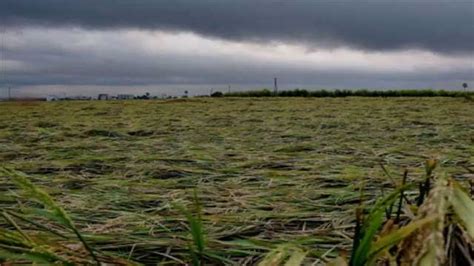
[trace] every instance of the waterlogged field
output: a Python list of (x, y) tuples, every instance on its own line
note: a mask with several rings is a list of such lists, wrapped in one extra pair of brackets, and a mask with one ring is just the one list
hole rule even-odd
[[(87, 243), (102, 256), (117, 257), (146, 264), (173, 264), (192, 263), (195, 253), (206, 254), (197, 260), (205, 264), (255, 264), (277, 246), (289, 253), (305, 252), (304, 264), (322, 263), (344, 251), (350, 252), (355, 221), (354, 209), (361, 204), (370, 207), (379, 196), (386, 194), (400, 182), (404, 170), (408, 169), (408, 183), (424, 179), (424, 161), (432, 157), (439, 160), (439, 172), (444, 172), (465, 183), (474, 164), (474, 104), (462, 98), (290, 98), (240, 99), (226, 98), (159, 101), (134, 101), (31, 103), (0, 103), (0, 165), (25, 173), (33, 183), (50, 194), (60, 207), (64, 208)], [(7, 174), (0, 177), (0, 206), (2, 210), (23, 217), (14, 219), (25, 235), (61, 249), (67, 249), (70, 254), (84, 252), (73, 235), (41, 212), (42, 207), (23, 194)], [(14, 229), (13, 224), (0, 217), (0, 229)], [(0, 234), (0, 257), (5, 256), (5, 247)], [(194, 193), (201, 207), (195, 207)]]

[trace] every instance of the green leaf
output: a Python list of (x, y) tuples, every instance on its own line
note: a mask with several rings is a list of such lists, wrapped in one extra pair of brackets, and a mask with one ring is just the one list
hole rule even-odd
[(291, 245), (280, 245), (271, 251), (265, 256), (263, 260), (259, 262), (258, 266), (272, 266), (276, 265), (295, 266), (300, 266), (305, 257), (307, 253), (296, 247)]
[(302, 265), (302, 263), (307, 253), (302, 251), (302, 250), (297, 249), (297, 251), (296, 249), (287, 261), (286, 260), (285, 266), (297, 266)]
[[(59, 258), (52, 254), (37, 252), (32, 251), (30, 252), (18, 253), (12, 252), (2, 249), (0, 249), (0, 258), (12, 260), (26, 260), (24, 259), (37, 263), (42, 263), (39, 265), (46, 265), (54, 263), (56, 261), (60, 260)], [(63, 265), (74, 265), (71, 263), (69, 263), (63, 260), (62, 261)]]
[(288, 256), (287, 251), (285, 248), (279, 247), (269, 252), (264, 258), (258, 265), (259, 266), (267, 266), (280, 265), (285, 259)]
[(397, 198), (400, 194), (400, 191), (405, 190), (412, 185), (404, 185), (394, 191), (386, 197), (378, 201), (372, 209), (370, 213), (365, 220), (363, 227), (361, 231), (362, 238), (353, 254), (353, 256), (351, 259), (351, 265), (364, 265), (367, 261), (369, 253), (374, 238), (379, 229), (383, 223), (383, 219), (385, 208), (393, 203)]
[(383, 222), (384, 211), (381, 209), (379, 209), (371, 215), (370, 222), (364, 229), (363, 237), (359, 244), (354, 257), (352, 261), (352, 265), (364, 265), (368, 258), (368, 255), (371, 248), (372, 242), (377, 232), (381, 226)]
[(416, 221), (412, 222), (405, 226), (387, 235), (382, 237), (373, 244), (368, 256), (370, 258), (376, 257), (378, 253), (397, 244), (400, 241), (412, 234), (414, 231), (431, 222), (437, 217), (432, 216)]
[(464, 191), (455, 183), (453, 189), (453, 193), (450, 198), (451, 204), (456, 214), (461, 220), (469, 235), (474, 240), (474, 203)]
[(49, 195), (49, 194), (32, 183), (26, 175), (20, 172), (15, 171), (11, 169), (1, 168), (0, 171), (6, 175), (10, 176), (17, 186), (21, 188), (25, 193), (29, 197), (44, 205), (45, 209), (46, 207), (50, 213), (48, 217), (57, 221), (63, 225), (69, 228), (74, 227), (71, 220), (62, 208), (54, 202), (54, 201)]
[(50, 196), (47, 192), (38, 187), (29, 180), (28, 176), (20, 172), (10, 169), (4, 168), (0, 168), (0, 172), (8, 176), (10, 176), (17, 186), (21, 188), (26, 194), (26, 195), (44, 205), (44, 207), (50, 212), (45, 212), (45, 216), (58, 222), (73, 231), (79, 240), (84, 246), (91, 256), (97, 263), (99, 265), (100, 263), (97, 258), (92, 249), (86, 242), (82, 236), (74, 225), (71, 218), (67, 214)]
[(192, 211), (182, 206), (177, 204), (173, 204), (173, 206), (186, 216), (190, 229), (190, 233), (193, 241), (193, 245), (189, 245), (189, 249), (193, 260), (193, 265), (200, 265), (204, 254), (206, 250), (206, 245), (205, 232), (202, 221), (202, 209), (201, 205), (197, 196), (197, 192), (194, 190)]

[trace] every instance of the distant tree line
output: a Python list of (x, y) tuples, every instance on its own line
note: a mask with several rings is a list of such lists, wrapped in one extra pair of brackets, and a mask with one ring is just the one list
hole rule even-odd
[(474, 96), (474, 92), (457, 91), (435, 90), (428, 89), (422, 90), (368, 90), (364, 89), (356, 90), (314, 90), (309, 91), (304, 89), (284, 90), (275, 93), (267, 89), (263, 89), (261, 90), (245, 91), (224, 93), (218, 92), (213, 93), (212, 97), (459, 97)]

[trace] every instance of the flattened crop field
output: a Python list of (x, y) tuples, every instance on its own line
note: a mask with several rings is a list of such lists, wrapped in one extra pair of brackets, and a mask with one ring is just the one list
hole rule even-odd
[[(259, 261), (271, 250), (282, 245), (295, 247), (307, 253), (305, 264), (322, 262), (345, 250), (350, 251), (355, 218), (354, 209), (361, 204), (368, 205), (399, 183), (404, 170), (408, 169), (408, 180), (415, 182), (424, 176), (424, 160), (435, 157), (439, 160), (441, 171), (465, 181), (469, 169), (474, 169), (474, 103), (461, 98), (203, 98), (194, 99), (135, 101), (13, 102), (0, 104), (0, 165), (26, 173), (33, 183), (47, 192), (64, 208), (91, 247), (108, 255), (146, 264), (191, 262), (193, 241), (187, 214), (194, 211), (193, 197), (195, 193), (202, 208), (201, 214), (206, 253), (206, 264), (253, 264)], [(0, 208), (42, 224), (43, 228), (16, 220), (28, 234), (72, 247), (74, 236), (64, 241), (44, 228), (61, 231), (61, 227), (40, 214), (41, 206), (27, 198), (8, 176), (2, 175), (0, 179)], [(0, 217), (0, 228), (11, 228), (10, 224)]]

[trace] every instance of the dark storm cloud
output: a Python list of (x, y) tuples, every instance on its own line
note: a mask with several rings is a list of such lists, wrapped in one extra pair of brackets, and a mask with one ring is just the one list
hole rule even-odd
[(203, 35), (233, 40), (276, 41), (286, 41), (303, 43), (309, 47), (348, 46), (366, 50), (386, 50), (412, 48), (417, 48), (446, 53), (471, 53), (474, 49), (474, 1), (432, 1), (428, 0), (394, 1), (385, 0), (375, 1), (321, 1), (313, 0), (303, 1), (213, 0), (189, 0), (158, 1), (144, 0), (138, 1), (88, 0), (1, 0), (0, 5), (0, 16), (3, 24), (11, 26), (25, 25), (70, 26), (79, 26), (87, 28), (130, 28), (192, 31)]
[[(215, 52), (202, 54), (202, 50), (183, 54), (180, 48), (175, 50), (168, 45), (160, 46), (151, 51), (143, 43), (155, 40), (155, 36), (150, 36), (142, 32), (92, 32), (85, 30), (45, 30), (41, 28), (32, 28), (16, 33), (9, 32), (6, 38), (9, 44), (5, 48), (4, 59), (17, 62), (21, 66), (6, 71), (2, 81), (16, 86), (65, 84), (70, 85), (121, 85), (126, 86), (164, 84), (261, 84), (270, 83), (275, 75), (285, 84), (299, 84), (308, 86), (337, 87), (404, 87), (408, 86), (425, 87), (441, 81), (448, 81), (453, 84), (472, 79), (472, 68), (466, 67), (466, 59), (456, 58), (453, 63), (449, 57), (427, 59), (440, 61), (439, 63), (419, 64), (421, 58), (426, 61), (426, 55), (414, 53), (408, 57), (412, 62), (405, 60), (404, 65), (419, 68), (412, 71), (393, 69), (393, 58), (406, 55), (400, 54), (381, 61), (374, 55), (364, 55), (365, 59), (373, 63), (365, 66), (346, 68), (352, 64), (359, 65), (350, 57), (358, 56), (360, 52), (354, 51), (341, 55), (334, 55), (333, 66), (322, 63), (328, 52), (323, 52), (322, 60), (305, 64), (299, 60), (312, 54), (294, 54), (289, 58), (272, 57), (262, 61), (259, 51), (252, 57), (244, 54), (250, 50), (239, 51), (222, 43), (206, 44), (207, 40), (196, 37), (183, 37), (189, 41), (200, 45), (223, 46), (219, 48), (229, 52), (224, 54)], [(177, 38), (169, 42), (179, 47), (181, 38), (163, 34), (160, 38)], [(86, 45), (72, 46), (83, 40)], [(443, 69), (436, 69), (437, 64), (443, 65)], [(387, 68), (386, 63), (392, 65)]]

